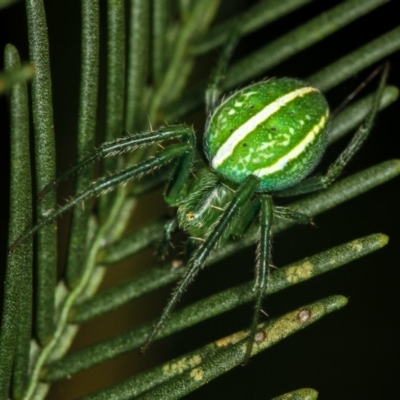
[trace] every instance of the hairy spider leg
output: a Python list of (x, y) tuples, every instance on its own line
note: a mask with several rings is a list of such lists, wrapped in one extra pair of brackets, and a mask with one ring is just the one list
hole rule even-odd
[(240, 39), (240, 25), (237, 23), (235, 27), (229, 36), (227, 41), (222, 50), (222, 52), (216, 65), (211, 75), (210, 80), (207, 86), (205, 97), (206, 109), (207, 114), (211, 115), (220, 102), (220, 98), (222, 93), (221, 87), (227, 71), (228, 69), (229, 62), (236, 47)]
[(323, 175), (309, 178), (302, 181), (292, 187), (277, 193), (280, 197), (304, 194), (324, 189), (330, 186), (337, 178), (340, 175), (347, 164), (360, 148), (363, 143), (367, 138), (371, 131), (377, 114), (383, 93), (389, 70), (389, 63), (386, 63), (381, 76), (378, 88), (373, 98), (370, 112), (362, 124), (358, 129), (346, 147), (338, 157), (328, 168), (327, 172)]
[(385, 64), (382, 64), (372, 71), (369, 76), (356, 87), (341, 103), (335, 109), (331, 114), (331, 118), (335, 118), (356, 96), (374, 79), (376, 75), (377, 75), (385, 68)]
[(175, 160), (178, 162), (180, 169), (179, 175), (175, 174), (170, 181), (167, 190), (167, 195), (172, 202), (176, 201), (177, 197), (190, 173), (194, 157), (195, 141), (195, 135), (192, 128), (184, 125), (176, 125), (161, 129), (157, 131), (138, 135), (134, 137), (125, 138), (104, 144), (98, 151), (83, 160), (73, 168), (73, 172), (69, 172), (62, 177), (69, 175), (77, 171), (96, 159), (100, 156), (117, 155), (124, 151), (131, 151), (145, 145), (170, 139), (178, 139), (182, 141), (172, 145), (158, 152), (151, 158), (119, 172), (106, 177), (102, 177), (92, 183), (86, 190), (79, 193), (64, 205), (60, 206), (46, 217), (38, 221), (36, 225), (28, 228), (14, 244), (10, 247), (9, 251), (12, 251), (28, 237), (50, 222), (71, 209), (76, 205), (90, 198), (109, 191), (113, 190), (121, 184), (124, 184), (135, 178), (139, 178)]
[(183, 136), (188, 134), (188, 132), (191, 128), (184, 125), (173, 125), (165, 128), (161, 128), (157, 131), (145, 132), (118, 138), (112, 141), (104, 143), (67, 171), (58, 176), (55, 180), (47, 184), (38, 195), (39, 200), (61, 183), (63, 181), (76, 174), (82, 169), (96, 161), (99, 161), (105, 158), (112, 157), (131, 152), (143, 147), (148, 146), (155, 143), (173, 139), (178, 139)]
[(250, 329), (244, 361), (244, 365), (247, 363), (251, 355), (254, 343), (254, 338), (257, 332), (260, 313), (262, 306), (262, 300), (266, 292), (269, 281), (270, 269), (269, 267), (271, 255), (271, 239), (270, 234), (273, 221), (273, 204), (271, 196), (267, 195), (261, 195), (261, 202), (260, 227), (260, 238), (257, 250), (256, 277), (253, 290), (254, 290), (255, 301), (253, 317)]

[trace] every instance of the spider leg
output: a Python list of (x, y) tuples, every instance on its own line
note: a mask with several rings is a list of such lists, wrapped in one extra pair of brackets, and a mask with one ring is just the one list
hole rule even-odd
[[(173, 175), (170, 179), (168, 186), (164, 195), (164, 198), (169, 205), (177, 205), (182, 195), (185, 186), (188, 180), (194, 163), (196, 143), (195, 135), (193, 130), (191, 130), (190, 134), (186, 134), (185, 138), (192, 150), (189, 152), (185, 152), (177, 159)], [(163, 232), (163, 237), (157, 249), (157, 255), (159, 259), (163, 259), (167, 252), (168, 246), (171, 241), (171, 235), (178, 227), (178, 219), (175, 217), (165, 225)]]
[(359, 128), (345, 149), (333, 163), (329, 167), (326, 174), (319, 176), (306, 179), (291, 188), (280, 191), (277, 195), (281, 197), (308, 193), (320, 190), (328, 187), (334, 182), (341, 173), (347, 164), (356, 153), (367, 138), (371, 130), (377, 114), (387, 78), (389, 69), (389, 64), (387, 63), (384, 68), (381, 77), (378, 89), (374, 96), (370, 112), (368, 116)]
[(221, 93), (222, 93), (221, 87), (221, 83), (225, 77), (228, 67), (230, 59), (235, 49), (240, 38), (240, 25), (237, 23), (235, 28), (230, 35), (229, 38), (223, 48), (217, 64), (210, 78), (210, 81), (207, 87), (205, 97), (206, 111), (209, 115), (213, 112), (220, 102)]
[(154, 143), (183, 137), (189, 134), (193, 130), (185, 125), (172, 125), (155, 131), (140, 133), (130, 136), (118, 138), (113, 141), (103, 143), (103, 144), (85, 158), (81, 160), (74, 166), (64, 173), (57, 177), (57, 179), (47, 184), (38, 195), (39, 200), (42, 198), (56, 186), (63, 181), (74, 175), (82, 169), (95, 162), (102, 159), (115, 156), (134, 151), (142, 147), (150, 145)]
[(206, 239), (197, 249), (192, 255), (188, 263), (188, 265), (183, 277), (172, 294), (172, 296), (167, 305), (164, 309), (159, 319), (141, 350), (142, 354), (146, 351), (163, 325), (169, 317), (173, 309), (182, 295), (206, 261), (210, 253), (214, 248), (226, 230), (238, 211), (251, 197), (254, 194), (259, 183), (259, 179), (255, 176), (250, 175), (240, 186), (218, 221), (214, 229), (211, 231)]
[(165, 193), (164, 197), (167, 203), (171, 205), (177, 205), (178, 202), (182, 195), (183, 188), (184, 188), (190, 176), (192, 167), (193, 167), (195, 157), (196, 141), (194, 130), (191, 128), (186, 127), (186, 132), (180, 139), (191, 148), (191, 152), (183, 152), (177, 160), (175, 166), (174, 172), (170, 180)]
[(229, 236), (236, 238), (241, 238), (259, 214), (260, 212), (261, 203), (259, 197), (257, 197), (251, 201), (247, 202), (244, 207), (240, 211), (238, 217), (234, 220), (229, 229)]
[[(180, 136), (184, 138), (189, 137), (185, 142), (174, 144), (157, 153), (154, 157), (107, 177), (103, 177), (94, 182), (84, 191), (78, 194), (67, 203), (59, 207), (47, 216), (39, 221), (35, 226), (28, 228), (14, 244), (10, 247), (9, 251), (12, 251), (28, 237), (36, 232), (44, 226), (71, 209), (76, 205), (88, 199), (103, 193), (113, 190), (121, 184), (124, 184), (135, 178), (139, 178), (177, 159), (179, 164), (181, 158), (185, 160), (186, 171), (185, 169), (178, 178), (170, 183), (171, 190), (177, 191), (181, 189), (186, 179), (190, 172), (190, 167), (189, 163), (193, 156), (194, 148), (193, 143), (195, 139), (193, 130), (185, 126), (175, 126), (158, 131), (158, 138), (168, 136), (170, 133), (175, 138)], [(154, 135), (150, 135), (152, 138), (145, 138), (154, 142)]]
[(261, 198), (260, 233), (260, 239), (257, 251), (256, 278), (254, 289), (255, 293), (255, 301), (254, 312), (248, 340), (246, 352), (243, 365), (247, 364), (251, 354), (258, 325), (262, 302), (263, 297), (266, 291), (269, 280), (269, 269), (270, 257), (271, 237), (270, 232), (273, 220), (273, 205), (271, 197), (267, 195), (263, 195)]

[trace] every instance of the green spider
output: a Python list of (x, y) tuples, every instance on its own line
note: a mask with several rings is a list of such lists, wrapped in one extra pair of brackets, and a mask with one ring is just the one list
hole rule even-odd
[(311, 223), (310, 217), (285, 207), (274, 206), (272, 195), (285, 196), (309, 193), (326, 188), (336, 179), (370, 133), (382, 94), (388, 71), (385, 66), (369, 115), (345, 149), (322, 176), (307, 178), (318, 164), (327, 146), (329, 131), (329, 107), (325, 98), (319, 90), (297, 79), (289, 78), (271, 79), (252, 84), (237, 91), (220, 102), (220, 82), (225, 72), (232, 47), (227, 46), (208, 87), (206, 94), (206, 106), (209, 114), (204, 133), (204, 154), (198, 154), (194, 129), (185, 125), (172, 125), (150, 132), (122, 138), (103, 144), (94, 152), (45, 188), (42, 196), (61, 180), (73, 174), (91, 162), (108, 156), (116, 155), (164, 141), (173, 142), (149, 158), (129, 168), (93, 182), (89, 187), (29, 230), (13, 245), (12, 249), (43, 226), (88, 198), (98, 195), (132, 179), (141, 177), (175, 161), (175, 167), (165, 192), (165, 200), (168, 205), (178, 208), (176, 216), (165, 225), (164, 237), (159, 247), (159, 255), (165, 254), (173, 232), (178, 228), (184, 230), (189, 236), (187, 247), (187, 268), (142, 350), (146, 350), (166, 321), (183, 293), (207, 260), (212, 250), (220, 243), (233, 236), (241, 237), (253, 222), (259, 219), (260, 231), (254, 289), (255, 306), (245, 358), (245, 363), (250, 357), (257, 329), (262, 300), (268, 284), (271, 239), (270, 232), (274, 217), (290, 219), (303, 224)]

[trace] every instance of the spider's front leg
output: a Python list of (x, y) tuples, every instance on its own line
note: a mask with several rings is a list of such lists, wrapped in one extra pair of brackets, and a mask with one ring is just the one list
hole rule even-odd
[(193, 142), (194, 134), (193, 130), (191, 128), (184, 125), (173, 125), (156, 131), (140, 133), (119, 138), (102, 144), (86, 157), (82, 159), (74, 166), (64, 173), (57, 177), (57, 179), (47, 184), (42, 191), (38, 195), (38, 199), (42, 198), (55, 187), (63, 181), (76, 174), (82, 169), (95, 162), (103, 159), (117, 156), (134, 151), (140, 148), (148, 146), (153, 144), (175, 139), (180, 139), (184, 141), (185, 137), (189, 137), (188, 142)]
[[(143, 161), (124, 170), (96, 180), (85, 190), (79, 193), (68, 202), (60, 206), (46, 217), (38, 221), (36, 225), (28, 228), (15, 243), (8, 249), (12, 251), (28, 237), (36, 232), (41, 228), (77, 205), (93, 197), (116, 189), (120, 184), (124, 184), (133, 179), (139, 178), (176, 160), (179, 168), (180, 173), (174, 175), (167, 190), (167, 197), (174, 201), (182, 189), (189, 175), (193, 161), (195, 148), (195, 135), (192, 128), (184, 125), (178, 125), (162, 128), (157, 131), (119, 139), (104, 144), (92, 154), (82, 160), (74, 167), (55, 181), (48, 184), (46, 191), (61, 181), (97, 159), (120, 154), (124, 152), (132, 151), (140, 147), (173, 139), (180, 141), (163, 149), (147, 160)], [(46, 194), (42, 192), (42, 197)]]

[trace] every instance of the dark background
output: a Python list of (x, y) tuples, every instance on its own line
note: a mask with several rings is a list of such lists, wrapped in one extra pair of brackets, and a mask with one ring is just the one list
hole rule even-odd
[[(280, 266), (353, 239), (377, 232), (387, 233), (391, 240), (386, 248), (350, 265), (268, 298), (263, 306), (272, 317), (334, 293), (350, 297), (348, 306), (254, 358), (247, 367), (233, 370), (188, 397), (192, 399), (217, 398), (226, 395), (232, 399), (253, 398), (268, 398), (302, 387), (312, 387), (319, 391), (321, 399), (374, 399), (393, 398), (398, 391), (397, 385), (399, 350), (398, 304), (400, 239), (399, 178), (316, 218), (317, 228), (296, 227), (275, 237), (273, 247), (273, 264)], [(65, 171), (74, 161), (73, 156), (79, 82), (80, 1), (46, 1), (50, 39), (51, 58), (59, 171)], [(51, 399), (70, 399), (115, 381), (156, 361), (181, 354), (248, 325), (253, 312), (250, 305), (199, 325), (155, 345), (145, 358), (132, 353), (59, 384), (53, 388)], [(382, 7), (272, 70), (268, 75), (305, 77), (399, 24), (396, 2), (392, 1)], [(346, 169), (347, 175), (388, 159), (399, 158), (399, 101), (380, 114), (372, 135)], [(252, 278), (253, 274), (254, 247), (228, 260), (223, 265), (203, 271), (184, 297), (184, 305), (211, 293)], [(246, 37), (239, 46), (236, 57), (254, 49), (340, 2), (332, 0), (315, 1), (272, 25)], [(24, 60), (28, 60), (24, 6), (20, 3), (0, 13), (0, 41), (16, 44)], [(76, 348), (132, 327), (132, 309), (125, 308), (113, 316), (121, 321), (120, 325), (105, 318), (84, 326)], [(8, 137), (6, 100), (1, 99), (1, 175), (3, 187), (8, 188)], [(160, 312), (168, 293), (167, 289), (154, 298), (147, 297), (139, 301), (135, 309), (140, 322)], [(371, 67), (328, 94), (328, 99), (333, 109), (370, 73)], [(153, 208), (163, 210), (160, 192), (152, 198), (146, 198), (139, 211), (141, 221), (152, 215)], [(388, 82), (400, 86), (400, 51), (389, 57), (392, 67)], [(226, 0), (220, 18), (224, 18), (250, 2)], [(1, 245), (5, 255), (6, 243), (7, 207), (1, 207)], [(329, 164), (345, 145), (346, 138), (329, 149), (326, 158)], [(218, 54), (207, 63), (200, 74), (207, 75)], [(70, 193), (71, 183), (61, 187), (60, 199)], [(151, 251), (133, 263), (141, 263), (145, 256), (153, 263)], [(101, 96), (104, 92), (104, 79), (101, 83)], [(6, 189), (3, 204), (8, 201)], [(103, 15), (106, 6), (102, 3)]]

